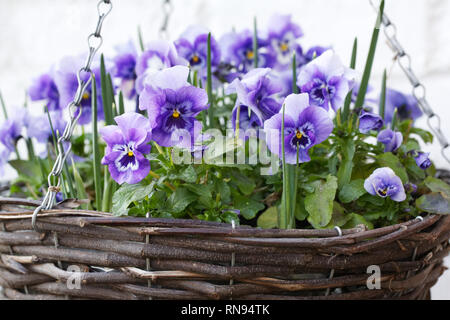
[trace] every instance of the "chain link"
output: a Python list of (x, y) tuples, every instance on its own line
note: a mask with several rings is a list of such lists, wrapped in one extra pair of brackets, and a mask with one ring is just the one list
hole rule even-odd
[(173, 10), (173, 6), (170, 0), (163, 0), (162, 5), (162, 9), (163, 15), (164, 15), (162, 24), (159, 31), (160, 37), (162, 39), (169, 39), (168, 26), (171, 15)]
[[(69, 110), (70, 118), (62, 135), (58, 137), (56, 149), (57, 153), (54, 165), (48, 177), (48, 190), (43, 199), (41, 205), (36, 208), (33, 214), (32, 221), (33, 229), (37, 230), (36, 225), (37, 214), (42, 210), (48, 210), (52, 208), (55, 202), (56, 194), (60, 191), (61, 185), (61, 175), (65, 161), (70, 153), (72, 146), (70, 142), (74, 130), (82, 112), (81, 103), (83, 95), (88, 87), (91, 83), (93, 73), (91, 69), (91, 65), (96, 54), (102, 44), (103, 40), (101, 35), (101, 31), (104, 20), (112, 9), (112, 4), (110, 0), (102, 0), (97, 3), (98, 21), (94, 32), (89, 35), (87, 39), (89, 51), (85, 64), (77, 73), (77, 77), (78, 87), (73, 100), (67, 107)], [(83, 80), (87, 74), (88, 74), (87, 80)], [(66, 149), (63, 148), (65, 143)], [(53, 180), (56, 180), (55, 184)]]
[[(441, 130), (441, 117), (435, 113), (428, 102), (426, 95), (426, 88), (420, 81), (413, 70), (411, 64), (411, 57), (404, 49), (397, 38), (397, 28), (384, 12), (381, 22), (384, 28), (384, 32), (389, 46), (396, 56), (396, 59), (400, 67), (410, 82), (413, 88), (412, 93), (419, 105), (422, 111), (427, 117), (427, 124), (437, 139), (441, 146), (441, 153), (445, 160), (450, 164), (450, 147), (449, 142)], [(374, 4), (373, 0), (368, 0), (377, 13), (379, 7)]]

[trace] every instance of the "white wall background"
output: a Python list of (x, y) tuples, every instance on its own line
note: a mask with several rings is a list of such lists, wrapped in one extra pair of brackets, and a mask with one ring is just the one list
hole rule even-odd
[[(23, 105), (24, 93), (32, 77), (44, 72), (64, 55), (81, 53), (87, 48), (86, 36), (94, 30), (97, 17), (96, 0), (0, 0), (0, 87), (11, 114), (15, 106)], [(173, 14), (169, 23), (169, 32), (172, 37), (178, 36), (188, 25), (198, 23), (210, 28), (217, 37), (233, 28), (239, 29), (252, 26), (253, 17), (257, 15), (259, 26), (263, 27), (273, 12), (290, 13), (301, 25), (305, 33), (302, 43), (307, 47), (316, 44), (333, 46), (345, 62), (349, 61), (354, 37), (358, 37), (359, 44), (358, 69), (362, 69), (369, 44), (371, 30), (375, 20), (375, 14), (367, 0), (173, 0)], [(450, 100), (450, 0), (386, 0), (386, 12), (398, 27), (398, 39), (412, 56), (414, 69), (427, 88), (430, 103), (436, 113), (441, 114), (444, 134), (450, 139)], [(141, 25), (145, 40), (156, 39), (162, 20), (162, 0), (113, 0), (114, 7), (104, 24), (104, 51), (108, 52), (115, 45), (136, 37), (137, 25)], [(398, 66), (393, 66), (393, 55), (381, 35), (372, 78), (374, 86), (378, 86), (384, 68), (391, 69), (388, 86), (407, 91), (411, 88)], [(448, 271), (433, 291), (434, 299), (450, 299), (450, 275)], [(424, 149), (432, 152), (432, 158), (441, 168), (450, 168), (440, 156), (439, 147), (436, 143)], [(10, 178), (12, 173), (8, 172), (2, 179)], [(425, 119), (418, 124), (425, 126)]]

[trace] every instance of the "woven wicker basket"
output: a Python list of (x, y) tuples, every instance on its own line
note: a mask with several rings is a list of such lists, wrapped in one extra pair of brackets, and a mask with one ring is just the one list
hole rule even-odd
[[(150, 299), (413, 299), (430, 299), (429, 291), (446, 268), (441, 264), (449, 250), (450, 216), (428, 216), (393, 226), (367, 231), (363, 226), (343, 231), (341, 236), (334, 230), (261, 230), (243, 226), (233, 229), (228, 225), (201, 221), (134, 218), (119, 218), (103, 213), (59, 208), (40, 214), (37, 224), (40, 232), (32, 231), (31, 224), (32, 207), (40, 204), (34, 201), (0, 198), (0, 250), (0, 284), (3, 288), (3, 297), (10, 299)], [(367, 268), (372, 265), (380, 266), (381, 273), (381, 289), (369, 290), (366, 285), (368, 277)]]

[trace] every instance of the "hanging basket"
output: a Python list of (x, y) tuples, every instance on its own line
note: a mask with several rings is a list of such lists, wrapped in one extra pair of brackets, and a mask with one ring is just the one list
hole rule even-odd
[[(58, 208), (41, 213), (37, 222), (38, 232), (31, 230), (32, 207), (40, 205), (35, 201), (2, 198), (0, 202), (0, 250), (0, 284), (7, 299), (249, 299), (293, 299), (306, 300), (351, 299), (430, 299), (430, 289), (445, 270), (443, 260), (449, 252), (450, 216), (430, 215), (403, 223), (369, 231), (362, 226), (346, 230), (264, 230), (241, 226), (234, 229), (229, 225), (204, 221), (134, 218), (121, 218), (98, 212)], [(379, 287), (373, 278), (379, 270)]]

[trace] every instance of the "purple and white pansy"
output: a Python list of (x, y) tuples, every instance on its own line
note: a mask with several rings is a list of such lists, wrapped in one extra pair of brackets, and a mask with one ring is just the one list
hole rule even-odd
[(147, 118), (137, 113), (129, 112), (115, 118), (117, 125), (112, 125), (101, 128), (100, 133), (107, 145), (104, 158), (102, 160), (102, 164), (107, 165), (112, 178), (118, 183), (136, 184), (145, 178), (150, 173), (150, 161), (144, 156), (150, 153), (151, 147), (149, 143), (151, 139), (151, 129)]
[(395, 174), (393, 170), (387, 167), (382, 168), (378, 168), (365, 180), (364, 185), (365, 190), (370, 194), (374, 196), (378, 196), (382, 198), (389, 198), (397, 202), (401, 202), (406, 200), (406, 195), (404, 187), (402, 182), (400, 178)]
[(247, 73), (241, 80), (237, 79), (231, 83), (228, 89), (228, 93), (237, 93), (237, 100), (234, 112), (236, 114), (238, 105), (242, 105), (247, 106), (250, 110), (250, 112), (255, 114), (261, 124), (268, 119), (279, 112), (281, 108), (281, 104), (277, 100), (276, 94), (282, 91), (282, 86), (280, 82), (275, 80), (270, 74), (271, 69), (267, 68), (256, 68)]
[[(194, 140), (198, 136), (196, 124), (200, 122), (195, 118), (200, 112), (208, 108), (208, 97), (205, 90), (190, 85), (187, 81), (189, 73), (189, 68), (182, 66), (176, 66), (161, 71), (148, 78), (143, 91), (140, 96), (139, 107), (142, 110), (147, 110), (149, 120), (152, 130), (154, 140), (160, 145), (166, 147), (176, 146), (186, 148), (191, 148)], [(188, 132), (192, 139), (180, 138), (181, 137), (186, 137)]]
[(319, 106), (328, 111), (330, 107), (335, 111), (342, 107), (348, 93), (354, 86), (356, 78), (356, 72), (353, 70), (344, 66), (338, 56), (332, 50), (328, 50), (308, 64), (303, 67), (298, 77), (297, 83), (300, 88), (302, 93), (308, 93), (310, 98), (311, 105)]
[(136, 94), (135, 83), (137, 77), (136, 70), (137, 59), (138, 57), (137, 51), (132, 41), (130, 41), (122, 45), (116, 47), (116, 54), (113, 59), (114, 67), (113, 65), (112, 75), (120, 81), (119, 88), (122, 92), (126, 98), (130, 99), (134, 98)]
[(366, 134), (370, 132), (371, 131), (378, 131), (383, 127), (384, 123), (383, 119), (378, 115), (374, 113), (368, 112), (364, 110), (362, 110), (360, 115), (359, 118), (359, 131), (364, 134)]
[(272, 53), (276, 58), (275, 69), (282, 70), (290, 67), (293, 53), (299, 45), (296, 40), (303, 36), (303, 32), (299, 25), (295, 24), (292, 20), (290, 15), (275, 14), (270, 18), (267, 33), (267, 42), (269, 43), (269, 47)]
[[(333, 123), (328, 114), (323, 108), (319, 108), (314, 106), (310, 106), (308, 94), (293, 94), (288, 96), (284, 102), (285, 107), (284, 116), (284, 139), (285, 157), (286, 163), (293, 164), (297, 164), (297, 155), (300, 163), (310, 161), (309, 150), (314, 146), (321, 143), (327, 139), (333, 130)], [(271, 152), (277, 154), (281, 159), (282, 155), (282, 136), (283, 112), (282, 111), (264, 122), (264, 128), (267, 144)]]
[(34, 79), (32, 84), (29, 88), (28, 91), (31, 101), (44, 101), (46, 106), (50, 111), (57, 110), (61, 109), (59, 92), (51, 72), (40, 75), (38, 78)]
[[(199, 76), (206, 79), (207, 71), (208, 43), (208, 37), (209, 31), (203, 27), (197, 26), (190, 26), (179, 38), (175, 43), (175, 45), (179, 55), (183, 58), (188, 61), (190, 68), (198, 72)], [(211, 66), (213, 73), (219, 64), (221, 59), (221, 54), (219, 45), (212, 35), (211, 38)]]

